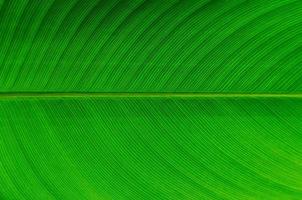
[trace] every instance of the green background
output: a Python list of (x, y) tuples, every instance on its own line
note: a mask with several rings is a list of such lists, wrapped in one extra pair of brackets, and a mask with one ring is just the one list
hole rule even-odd
[(0, 200), (80, 199), (302, 199), (302, 1), (298, 0), (144, 0), (0, 0)]

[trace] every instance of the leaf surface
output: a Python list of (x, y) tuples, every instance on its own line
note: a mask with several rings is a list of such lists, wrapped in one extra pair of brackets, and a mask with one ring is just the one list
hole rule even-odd
[(41, 199), (214, 199), (299, 199), (302, 195), (301, 134), (302, 100), (287, 98), (260, 98), (256, 99), (246, 98), (152, 98), (78, 98), (51, 98), (35, 99), (2, 100), (0, 104), (1, 115), (0, 119), (2, 163), (0, 170), (2, 175), (0, 192), (4, 199), (14, 198)]
[(0, 0), (0, 200), (22, 200), (143, 199), (285, 199), (302, 200), (302, 70), (301, 66), (302, 52), (302, 0), (198, 0), (17, 0)]
[(301, 1), (293, 0), (256, 0), (252, 2), (240, 0), (222, 1), (203, 0), (199, 1), (145, 1), (137, 0), (115, 1), (80, 0), (58, 1), (49, 0), (42, 3), (35, 0), (7, 1), (1, 3), (0, 24), (1, 33), (0, 38), (0, 91), (5, 92), (165, 92), (201, 92), (290, 93), (302, 92), (301, 72), (301, 48), (302, 36), (301, 22), (302, 16)]

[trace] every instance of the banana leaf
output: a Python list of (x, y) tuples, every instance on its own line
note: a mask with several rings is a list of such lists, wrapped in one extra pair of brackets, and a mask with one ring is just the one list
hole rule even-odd
[(69, 200), (96, 199), (292, 199), (297, 200), (302, 199), (302, 92), (302, 2), (298, 0), (198, 0), (4, 0), (0, 0), (0, 200), (34, 200), (55, 199)]

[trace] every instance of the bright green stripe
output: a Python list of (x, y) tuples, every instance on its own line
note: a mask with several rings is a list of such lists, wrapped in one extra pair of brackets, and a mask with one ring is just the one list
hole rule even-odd
[(7, 93), (0, 93), (0, 97), (5, 99), (12, 98), (12, 99), (21, 97), (22, 98), (67, 98), (65, 97), (72, 98), (79, 98), (83, 97), (92, 98), (121, 98), (119, 97), (126, 98), (151, 98), (155, 97), (160, 98), (215, 98), (302, 98), (302, 94), (298, 93), (287, 93), (289, 94), (281, 93), (224, 93), (167, 93), (110, 93), (71, 93), (73, 92), (55, 93), (57, 92), (49, 93), (45, 92), (41, 93), (37, 92), (33, 93), (28, 92), (22, 93), (18, 93), (11, 92)]

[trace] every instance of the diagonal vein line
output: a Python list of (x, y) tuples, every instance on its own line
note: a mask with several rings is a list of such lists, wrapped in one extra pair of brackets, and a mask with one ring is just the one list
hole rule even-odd
[(280, 97), (287, 98), (285, 97), (292, 98), (302, 98), (302, 93), (211, 93), (195, 92), (197, 93), (191, 92), (177, 92), (173, 93), (169, 92), (110, 92), (112, 93), (106, 92), (7, 92), (3, 93), (3, 91), (0, 95), (0, 99), (17, 98), (116, 98), (136, 98), (134, 97), (141, 98), (174, 98), (172, 97), (181, 98), (215, 98), (219, 97), (224, 98), (236, 98), (234, 97), (243, 98), (260, 98), (258, 97), (267, 98), (282, 98)]

